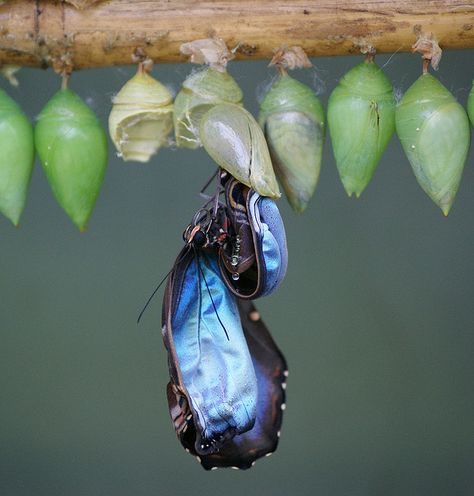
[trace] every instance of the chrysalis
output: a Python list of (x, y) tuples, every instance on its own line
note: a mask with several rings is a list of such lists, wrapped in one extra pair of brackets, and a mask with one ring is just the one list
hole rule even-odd
[(335, 158), (340, 178), (347, 193), (350, 197), (354, 193), (358, 198), (372, 178), (382, 155), (388, 144), (395, 130), (395, 102), (392, 85), (380, 68), (373, 62), (373, 52), (367, 56), (365, 61), (357, 65), (345, 74), (330, 96), (328, 103), (328, 124)]
[(26, 201), (26, 197), (34, 161), (34, 148), (33, 129), (31, 124), (16, 102), (0, 89), (0, 210), (13, 224), (17, 226)]
[(78, 95), (69, 89), (61, 89), (49, 101), (40, 113), (35, 130), (35, 140), (36, 148), (49, 183), (58, 202), (78, 228), (83, 232), (91, 214), (102, 184), (107, 164), (107, 144), (106, 135), (98, 119), (91, 109), (82, 101)]
[(474, 82), (473, 80), (473, 85), (470, 92), (467, 105), (468, 113), (471, 123), (474, 127)]
[[(20, 66), (12, 65), (9, 64), (5, 65), (0, 65), (0, 73), (12, 86), (17, 87), (19, 86), (19, 82), (16, 76), (16, 74), (21, 68)], [(1, 6), (1, 1), (0, 4)]]
[(157, 152), (159, 148), (165, 144), (168, 136), (173, 127), (173, 97), (169, 90), (161, 83), (148, 74), (152, 63), (140, 62), (137, 74), (125, 84), (114, 98), (112, 110), (109, 117), (109, 130), (111, 138), (121, 157), (126, 161), (148, 162), (151, 156)]
[(261, 104), (260, 109), (259, 122), (265, 133), (276, 174), (282, 184), (289, 202), (294, 210), (298, 212), (304, 211), (316, 187), (320, 172), (325, 132), (325, 119), (323, 107), (312, 89), (289, 76), (285, 68), (309, 67), (311, 64), (300, 46), (277, 50), (270, 65), (277, 65), (280, 71), (280, 75), (273, 83)]
[(232, 104), (221, 104), (215, 106), (202, 117), (200, 125), (200, 136), (204, 147), (213, 160), (240, 182), (252, 188), (261, 195), (276, 198), (281, 196), (273, 169), (271, 160), (263, 132), (251, 114), (243, 108)]
[(241, 104), (243, 96), (241, 89), (233, 78), (227, 73), (226, 68), (227, 61), (234, 57), (221, 39), (205, 39), (183, 44), (181, 48), (182, 53), (191, 55), (191, 62), (202, 64), (209, 64), (206, 68), (190, 74), (182, 84), (182, 88), (176, 97), (174, 105), (174, 121), (176, 144), (181, 147), (198, 148), (201, 144), (199, 133), (199, 126), (202, 116), (216, 104), (225, 103)]
[(425, 57), (424, 72), (406, 92), (396, 109), (396, 129), (402, 145), (420, 185), (427, 194), (447, 216), (454, 201), (460, 182), (470, 143), (470, 127), (466, 112), (453, 96), (437, 79), (427, 72), (429, 59)]

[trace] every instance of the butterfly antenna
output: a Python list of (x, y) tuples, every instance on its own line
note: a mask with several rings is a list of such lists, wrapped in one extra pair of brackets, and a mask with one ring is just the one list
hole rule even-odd
[(142, 317), (144, 313), (148, 307), (154, 297), (167, 278), (170, 274), (172, 272), (173, 268), (164, 276), (164, 277), (154, 290), (148, 299), (146, 303), (140, 313), (137, 319), (137, 324), (139, 324)]
[(215, 313), (220, 324), (225, 333), (227, 340), (230, 341), (230, 339), (227, 331), (219, 315), (209, 287), (203, 271), (200, 264), (199, 259), (198, 260), (198, 265), (199, 271), (202, 276), (206, 286), (207, 290), (208, 293), (212, 303)]
[(216, 191), (214, 196), (214, 200), (213, 217), (216, 218), (219, 205), (220, 204), (219, 197), (223, 189), (221, 183), (220, 177), (216, 173), (217, 182), (216, 187)]
[(200, 193), (202, 195), (208, 196), (204, 194), (206, 190), (214, 179), (218, 174), (220, 169), (218, 167), (216, 170), (209, 179), (201, 190)]
[(176, 261), (174, 265), (163, 278), (154, 290), (148, 299), (146, 303), (140, 313), (137, 319), (137, 324), (139, 324), (142, 317), (144, 313), (148, 307), (154, 297), (163, 284), (174, 269), (174, 266), (180, 263), (183, 259), (185, 255), (186, 257), (187, 252), (186, 251), (180, 259)]

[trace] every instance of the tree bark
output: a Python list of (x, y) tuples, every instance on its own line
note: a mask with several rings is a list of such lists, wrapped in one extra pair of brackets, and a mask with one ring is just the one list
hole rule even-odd
[(205, 1), (183, 0), (102, 0), (81, 10), (62, 1), (30, 0), (8, 0), (0, 6), (0, 63), (44, 67), (61, 63), (65, 57), (69, 59), (74, 69), (131, 63), (133, 49), (142, 48), (155, 62), (182, 61), (186, 60), (179, 50), (181, 44), (195, 39), (217, 36), (223, 38), (230, 48), (238, 46), (236, 58), (270, 58), (273, 50), (283, 44), (302, 46), (310, 57), (358, 53), (360, 44), (370, 44), (380, 52), (409, 51), (416, 38), (416, 32), (433, 33), (443, 49), (474, 48), (474, 3), (464, 0), (428, 1), (422, 0), (315, 0), (311, 1), (291, 0), (209, 0)]

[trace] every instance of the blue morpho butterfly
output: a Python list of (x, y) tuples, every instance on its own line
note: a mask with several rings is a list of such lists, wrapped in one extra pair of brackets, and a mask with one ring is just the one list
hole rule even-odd
[[(168, 278), (163, 304), (162, 329), (164, 342), (168, 352), (170, 380), (167, 390), (170, 412), (178, 438), (186, 449), (197, 457), (205, 469), (224, 467), (250, 468), (256, 459), (274, 451), (277, 445), (284, 406), (284, 392), (287, 370), (285, 361), (251, 302), (234, 297), (242, 292), (245, 296), (269, 294), (278, 284), (286, 271), (286, 244), (283, 225), (273, 201), (256, 195), (253, 191), (223, 174), (226, 190), (227, 205), (220, 204), (216, 194), (213, 207), (200, 209), (184, 233), (185, 246), (179, 255)], [(229, 257), (231, 271), (226, 270)]]

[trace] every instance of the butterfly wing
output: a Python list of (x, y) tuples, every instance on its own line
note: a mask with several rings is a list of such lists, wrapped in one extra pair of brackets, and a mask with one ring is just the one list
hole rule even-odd
[[(285, 401), (285, 390), (288, 373), (285, 359), (253, 305), (250, 301), (239, 300), (237, 304), (246, 339), (251, 353), (258, 384), (258, 395), (256, 421), (252, 429), (234, 437), (223, 444), (217, 452), (203, 456), (198, 456), (198, 460), (206, 470), (224, 467), (235, 467), (241, 469), (250, 468), (258, 458), (269, 455), (276, 450), (279, 439)], [(185, 419), (190, 415), (189, 407), (184, 396), (170, 383), (168, 387), (168, 397), (171, 415), (177, 432), (182, 432), (180, 438), (184, 447), (193, 454), (198, 455), (194, 448), (196, 431)]]
[(229, 179), (226, 185), (225, 192), (228, 214), (232, 230), (229, 243), (220, 252), (220, 264), (222, 276), (230, 290), (238, 297), (244, 299), (255, 299), (259, 297), (268, 295), (274, 291), (283, 280), (286, 273), (288, 260), (287, 246), (284, 225), (277, 206), (271, 198), (261, 196), (255, 191), (233, 179)]
[(177, 405), (170, 405), (170, 411), (178, 435), (186, 448), (192, 438), (193, 445), (188, 448), (197, 454), (204, 455), (218, 451), (227, 440), (252, 428), (255, 422), (258, 395), (256, 375), (242, 327), (235, 299), (221, 279), (217, 261), (213, 253), (188, 247), (180, 255), (169, 278), (165, 292), (163, 310), (163, 336), (168, 355), (171, 385), (168, 389), (168, 397), (172, 392), (177, 399)]
[(255, 240), (257, 262), (261, 281), (258, 296), (266, 296), (270, 294), (280, 285), (286, 274), (288, 262), (288, 257), (285, 228), (280, 214), (278, 208), (273, 200), (267, 197), (263, 197), (253, 192), (247, 199), (247, 208), (251, 225), (252, 232)]

